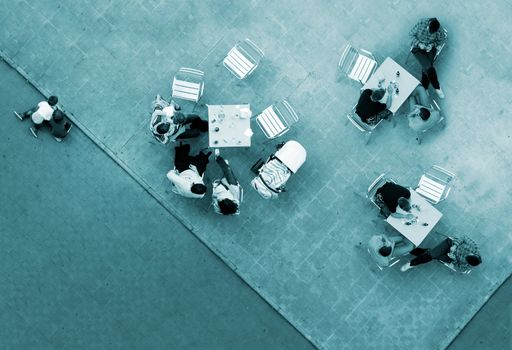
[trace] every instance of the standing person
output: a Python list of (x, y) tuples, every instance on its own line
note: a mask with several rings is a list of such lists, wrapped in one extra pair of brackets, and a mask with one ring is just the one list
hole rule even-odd
[(387, 88), (388, 94), (385, 104), (379, 101), (384, 97), (386, 90), (382, 88), (374, 89), (367, 89), (362, 92), (358, 101), (355, 112), (360, 117), (363, 122), (374, 126), (381, 119), (386, 119), (389, 117), (389, 113), (385, 113), (391, 106), (393, 95), (393, 86), (389, 85)]
[(215, 159), (217, 163), (221, 168), (223, 172), (223, 178), (215, 180), (213, 184), (212, 201), (214, 209), (217, 214), (228, 215), (237, 215), (241, 212), (239, 210), (241, 199), (241, 187), (228, 163), (220, 154), (219, 150), (215, 149)]
[(382, 234), (372, 236), (368, 244), (370, 254), (374, 260), (379, 266), (384, 267), (389, 266), (391, 259), (395, 257), (399, 257), (408, 253), (414, 249), (414, 245), (402, 236), (398, 235), (388, 236)]
[(412, 53), (416, 58), (422, 67), (422, 85), (426, 90), (431, 82), (437, 94), (441, 99), (446, 98), (438, 80), (437, 73), (433, 65), (438, 48), (446, 42), (446, 35), (439, 22), (436, 18), (426, 18), (419, 21), (411, 30), (409, 34), (411, 38)]
[(418, 265), (427, 263), (435, 259), (444, 262), (457, 271), (462, 272), (467, 272), (473, 267), (478, 266), (482, 261), (477, 244), (473, 240), (466, 236), (461, 237), (463, 238), (447, 238), (435, 247), (430, 249), (416, 248), (410, 252), (417, 257), (401, 267), (401, 271), (406, 271)]
[(211, 152), (206, 154), (201, 151), (197, 156), (189, 156), (191, 146), (188, 144), (183, 145), (181, 144), (175, 148), (174, 169), (171, 169), (167, 174), (167, 178), (171, 181), (173, 192), (188, 198), (203, 198), (206, 192), (206, 187), (203, 180), (203, 176), (207, 166)]
[(53, 116), (49, 123), (51, 133), (54, 137), (57, 142), (61, 142), (63, 138), (65, 138), (69, 132), (72, 126), (65, 116), (63, 112), (57, 109), (53, 112)]
[(37, 106), (26, 111), (20, 115), (15, 110), (14, 113), (21, 121), (31, 116), (31, 118), (33, 125), (30, 129), (32, 134), (36, 139), (38, 136), (37, 132), (43, 124), (43, 123), (48, 124), (52, 117), (55, 107), (58, 102), (58, 98), (55, 96), (50, 96), (47, 101), (43, 101), (39, 102)]

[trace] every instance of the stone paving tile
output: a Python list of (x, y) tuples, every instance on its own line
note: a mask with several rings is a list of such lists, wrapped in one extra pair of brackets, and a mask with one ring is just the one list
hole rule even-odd
[[(78, 9), (66, 4), (51, 12), (47, 6), (19, 1), (5, 7), (7, 14), (0, 15), (5, 30), (0, 36), (0, 48), (59, 98), (70, 111), (164, 198), (165, 204), (192, 226), (194, 231), (320, 348), (377, 347), (376, 336), (383, 337), (398, 348), (443, 348), (478, 308), (490, 289), (510, 274), (503, 252), (510, 246), (511, 237), (504, 232), (511, 222), (502, 205), (510, 200), (511, 188), (507, 180), (512, 164), (507, 152), (511, 145), (512, 122), (505, 117), (512, 103), (509, 93), (511, 79), (507, 31), (500, 24), (511, 7), (510, 2), (449, 4), (443, 2), (387, 1), (385, 7), (376, 2), (319, 1), (297, 6), (288, 1), (212, 1), (203, 2), (129, 1), (92, 1)], [(272, 144), (262, 145), (263, 135), (256, 129), (252, 149), (225, 151), (247, 190), (240, 218), (218, 218), (210, 209), (207, 200), (199, 203), (175, 197), (169, 190), (164, 174), (171, 166), (172, 148), (155, 144), (146, 131), (150, 103), (156, 92), (168, 97), (170, 77), (182, 65), (205, 70), (206, 92), (198, 107), (185, 104), (186, 109), (206, 115), (205, 103), (250, 102), (256, 112), (285, 96), (299, 111), (302, 121), (285, 137), (298, 139), (308, 150), (308, 162), (289, 180), (289, 191), (273, 202), (263, 201), (248, 186), (251, 163), (272, 153)], [(404, 64), (408, 48), (407, 32), (418, 17), (436, 15), (449, 30), (449, 42), (439, 59), (438, 72), (448, 98), (441, 104), (449, 125), (443, 130), (429, 132), (421, 146), (416, 145), (414, 137), (401, 116), (395, 129), (385, 122), (367, 147), (345, 117), (357, 100), (359, 86), (340, 77), (335, 67), (346, 42), (373, 51), (380, 59), (389, 56)], [(365, 243), (373, 232), (394, 232), (376, 217), (361, 218), (361, 213), (377, 213), (361, 195), (376, 176), (385, 171), (401, 183), (414, 186), (422, 172), (432, 164), (444, 165), (457, 173), (458, 179), (449, 199), (438, 207), (445, 214), (437, 230), (454, 235), (468, 233), (481, 243), (485, 264), (468, 278), (454, 275), (434, 264), (404, 276), (394, 271), (376, 272), (359, 242)], [(246, 81), (237, 81), (219, 62), (237, 40), (250, 37), (267, 53), (260, 67)], [(18, 32), (14, 14), (23, 10), (40, 13), (35, 25)], [(54, 34), (49, 46), (66, 48), (65, 53), (53, 51), (38, 55), (31, 50)], [(469, 16), (480, 11), (489, 15), (475, 20), (480, 31), (474, 32)], [(447, 289), (462, 283), (471, 288), (461, 296)], [(405, 66), (418, 77), (419, 66), (411, 56)], [(219, 172), (213, 163), (206, 175), (211, 181)], [(391, 313), (395, 322), (387, 325), (385, 315)], [(393, 313), (405, 302), (407, 312)], [(402, 334), (400, 342), (387, 334)], [(204, 138), (192, 144), (199, 150)], [(421, 293), (422, 288), (436, 291), (432, 294)], [(424, 311), (429, 317), (412, 317)], [(130, 243), (143, 248), (145, 241)], [(450, 306), (450, 315), (439, 312)], [(172, 26), (165, 25), (172, 13)], [(136, 225), (136, 217), (126, 223)]]

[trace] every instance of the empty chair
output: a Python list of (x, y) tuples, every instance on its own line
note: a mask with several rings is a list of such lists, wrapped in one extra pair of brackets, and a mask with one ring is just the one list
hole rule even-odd
[(264, 133), (267, 138), (272, 139), (283, 135), (288, 132), (291, 126), (296, 123), (299, 119), (298, 115), (287, 100), (283, 100), (278, 103), (270, 106), (261, 112), (256, 118), (257, 123)]
[(361, 132), (364, 134), (365, 140), (365, 144), (368, 144), (371, 138), (373, 131), (380, 125), (383, 120), (384, 119), (380, 119), (375, 125), (371, 125), (363, 122), (359, 116), (355, 113), (355, 110), (356, 106), (354, 106), (351, 113), (347, 114), (347, 118), (351, 123), (353, 125)]
[(357, 50), (348, 43), (343, 52), (339, 62), (339, 68), (343, 74), (347, 75), (350, 79), (358, 81), (364, 85), (377, 67), (377, 62), (372, 53), (362, 49)]
[(223, 65), (234, 75), (239, 79), (243, 79), (253, 72), (259, 64), (264, 55), (263, 51), (249, 39), (245, 39), (245, 40), (236, 44), (229, 52), (227, 56), (223, 61)]
[(451, 189), (451, 185), (452, 181), (456, 178), (456, 175), (434, 164), (420, 179), (416, 192), (422, 196), (427, 200), (433, 204), (436, 204), (445, 199), (448, 195)]
[(185, 100), (196, 102), (200, 99), (203, 93), (204, 83), (204, 72), (195, 69), (189, 68), (180, 68), (175, 76), (173, 80), (172, 87), (172, 97)]

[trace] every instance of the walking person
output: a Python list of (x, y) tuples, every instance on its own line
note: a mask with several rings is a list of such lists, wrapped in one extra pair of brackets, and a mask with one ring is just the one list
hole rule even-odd
[(54, 110), (52, 118), (49, 122), (50, 130), (52, 135), (57, 142), (62, 142), (62, 139), (66, 137), (70, 130), (72, 125), (67, 119), (64, 113), (59, 110)]
[(409, 34), (411, 38), (412, 53), (416, 58), (422, 67), (422, 76), (421, 83), (426, 90), (431, 83), (437, 94), (441, 99), (445, 98), (444, 92), (442, 91), (434, 65), (434, 61), (438, 50), (446, 41), (446, 34), (437, 18), (426, 18), (419, 21), (411, 30)]
[(172, 191), (175, 193), (188, 198), (203, 198), (207, 189), (203, 180), (203, 176), (207, 166), (211, 152), (205, 153), (201, 151), (195, 156), (191, 156), (189, 155), (191, 148), (189, 144), (181, 144), (175, 148), (174, 168), (167, 173), (167, 177), (172, 184)]
[(36, 139), (38, 136), (38, 131), (42, 126), (44, 124), (48, 124), (52, 117), (54, 111), (58, 102), (58, 98), (55, 96), (49, 96), (48, 100), (39, 102), (37, 106), (26, 111), (19, 115), (15, 110), (14, 112), (15, 116), (22, 120), (22, 121), (27, 118), (30, 117), (32, 121), (33, 125), (30, 129), (32, 134)]

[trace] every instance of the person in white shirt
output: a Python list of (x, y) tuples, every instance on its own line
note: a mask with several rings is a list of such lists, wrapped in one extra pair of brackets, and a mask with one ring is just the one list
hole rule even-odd
[(56, 108), (56, 104), (58, 103), (58, 98), (55, 96), (50, 96), (47, 101), (43, 101), (39, 102), (37, 106), (22, 113), (23, 114), (18, 114), (15, 110), (14, 113), (21, 121), (31, 116), (31, 118), (33, 125), (30, 129), (32, 134), (36, 139), (38, 136), (37, 132), (45, 122), (47, 124), (52, 118), (53, 113)]
[(175, 153), (174, 168), (167, 173), (167, 178), (172, 182), (172, 191), (175, 193), (188, 198), (203, 198), (206, 192), (206, 187), (203, 180), (203, 176), (207, 166), (211, 152), (206, 153), (206, 154), (201, 151), (197, 156), (190, 156), (190, 144), (183, 145), (181, 144), (175, 148)]
[(239, 215), (239, 210), (241, 198), (241, 189), (239, 183), (236, 178), (228, 163), (220, 154), (219, 150), (215, 149), (215, 160), (221, 168), (223, 172), (223, 178), (215, 180), (213, 184), (212, 201), (214, 209), (217, 214), (228, 215)]
[(388, 267), (392, 258), (399, 257), (408, 253), (414, 249), (414, 245), (402, 236), (398, 235), (388, 236), (382, 234), (372, 236), (368, 244), (368, 249), (372, 257), (377, 264), (382, 267)]
[(156, 139), (160, 142), (164, 144), (175, 141), (179, 139), (193, 138), (199, 136), (201, 132), (205, 132), (208, 131), (208, 122), (201, 119), (198, 115), (192, 114), (185, 115), (179, 111), (180, 107), (173, 102), (169, 103), (157, 95), (155, 100), (153, 103), (154, 110), (152, 114), (150, 125), (150, 129)]

